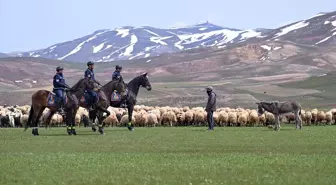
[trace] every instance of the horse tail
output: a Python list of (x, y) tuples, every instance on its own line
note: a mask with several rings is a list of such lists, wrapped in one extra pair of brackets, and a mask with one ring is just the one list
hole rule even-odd
[(29, 129), (27, 128), (31, 126), (32, 118), (34, 114), (34, 109), (32, 104), (30, 111), (27, 124), (25, 126), (25, 130)]

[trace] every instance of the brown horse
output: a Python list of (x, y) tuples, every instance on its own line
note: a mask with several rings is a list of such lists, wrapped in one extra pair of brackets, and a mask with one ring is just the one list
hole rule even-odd
[[(45, 108), (50, 108), (50, 113), (47, 119), (45, 125), (49, 125), (52, 116), (58, 111), (59, 107), (55, 100), (55, 94), (49, 91), (45, 90), (39, 90), (32, 95), (32, 104), (31, 109), (29, 114), (28, 123), (26, 124), (25, 131), (30, 125), (32, 128), (32, 133), (34, 136), (39, 135), (38, 130), (38, 122)], [(79, 107), (79, 100), (84, 94), (85, 89), (89, 89), (93, 90), (95, 87), (95, 83), (92, 79), (84, 79), (79, 80), (70, 90), (66, 90), (66, 99), (67, 99), (65, 107), (66, 113), (66, 117), (67, 131), (69, 135), (73, 134), (76, 135), (75, 126), (75, 116)]]
[[(115, 90), (119, 92), (120, 92), (121, 96), (124, 97), (126, 96), (126, 85), (123, 80), (121, 77), (118, 81), (111, 81), (109, 82), (105, 85), (100, 88), (98, 94), (98, 99), (96, 103), (95, 104), (96, 109), (92, 111), (91, 114), (97, 115), (98, 120), (99, 124), (99, 132), (104, 135), (104, 129), (103, 120), (110, 115), (110, 112), (106, 109), (109, 107), (110, 103), (110, 99), (112, 94)], [(86, 102), (84, 97), (80, 99), (79, 105), (84, 108), (88, 108), (89, 106)], [(91, 120), (92, 124), (95, 120), (91, 117), (89, 118), (93, 119)], [(106, 113), (105, 117), (102, 113)]]

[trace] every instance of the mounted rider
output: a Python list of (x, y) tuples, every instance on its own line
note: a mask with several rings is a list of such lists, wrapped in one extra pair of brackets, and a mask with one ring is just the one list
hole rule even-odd
[[(112, 75), (112, 81), (119, 80), (121, 77), (122, 66), (118, 65), (116, 65), (115, 70)], [(127, 98), (122, 98), (121, 101), (120, 107), (123, 108), (127, 108), (126, 99)]]
[[(84, 78), (89, 78), (91, 79), (100, 86), (100, 83), (99, 82), (95, 80), (94, 72), (93, 71), (94, 67), (94, 63), (92, 61), (88, 61), (90, 62), (87, 62), (87, 66), (88, 66), (87, 70), (85, 71)], [(91, 111), (95, 109), (95, 103), (97, 99), (98, 95), (95, 91), (90, 89), (86, 89), (86, 92), (90, 95), (90, 99), (92, 99), (88, 102), (90, 102), (90, 105), (89, 110)]]
[(65, 92), (64, 94), (65, 89), (70, 89), (70, 88), (65, 82), (65, 80), (63, 76), (63, 67), (58, 66), (56, 69), (56, 73), (54, 77), (53, 78), (53, 91), (56, 95), (57, 98), (58, 96), (59, 112), (59, 113), (63, 115), (65, 114), (64, 109), (64, 108), (66, 104), (66, 97)]

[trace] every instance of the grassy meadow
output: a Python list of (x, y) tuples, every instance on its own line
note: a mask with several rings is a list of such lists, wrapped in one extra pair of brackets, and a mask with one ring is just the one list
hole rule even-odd
[(248, 128), (217, 128), (213, 131), (208, 131), (203, 127), (157, 128), (136, 128), (135, 132), (130, 132), (123, 128), (108, 128), (104, 136), (94, 133), (88, 128), (81, 128), (77, 130), (79, 136), (67, 136), (64, 128), (54, 128), (47, 130), (40, 128), (40, 136), (33, 137), (29, 131), (25, 132), (21, 129), (0, 129), (0, 184), (4, 185), (17, 184), (70, 184), (74, 185), (95, 184), (163, 184), (226, 184), (235, 185), (253, 184), (264, 185), (277, 184), (281, 185), (326, 184), (336, 184), (336, 147), (335, 126), (317, 126), (305, 127), (301, 130), (295, 130), (294, 125), (286, 125), (278, 132), (263, 127)]

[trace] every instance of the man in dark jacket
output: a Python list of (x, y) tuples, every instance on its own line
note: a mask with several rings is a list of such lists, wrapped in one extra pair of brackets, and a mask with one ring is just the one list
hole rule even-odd
[(206, 89), (206, 91), (208, 95), (208, 100), (207, 105), (205, 111), (206, 109), (207, 115), (207, 119), (209, 127), (208, 130), (214, 130), (214, 125), (213, 112), (216, 111), (216, 95), (213, 91), (213, 88), (210, 86), (209, 85)]
[(64, 115), (64, 108), (66, 104), (66, 99), (64, 95), (64, 92), (66, 88), (70, 89), (70, 88), (65, 82), (65, 80), (63, 76), (63, 67), (60, 67), (60, 66), (56, 68), (56, 73), (53, 79), (53, 91), (56, 95), (58, 97), (59, 101), (58, 101), (60, 106), (59, 111), (60, 114)]
[[(93, 80), (93, 81), (99, 85), (101, 84), (99, 82), (95, 80), (94, 72), (93, 71), (94, 67), (94, 63), (91, 61), (90, 60), (87, 64), (88, 67), (86, 71), (85, 70), (84, 78), (89, 78)], [(96, 92), (90, 89), (86, 89), (87, 92), (90, 96), (90, 104), (89, 111), (91, 111), (95, 109), (95, 103), (97, 99), (98, 95)]]
[(119, 79), (121, 76), (121, 74), (120, 74), (122, 70), (122, 66), (116, 65), (115, 70), (112, 75), (112, 80), (119, 80)]
[[(121, 78), (121, 74), (120, 74), (122, 70), (122, 66), (118, 65), (116, 65), (115, 70), (112, 75), (112, 81), (117, 80), (119, 80)], [(127, 108), (126, 99), (126, 97), (125, 97), (121, 99), (120, 107), (123, 108)]]

